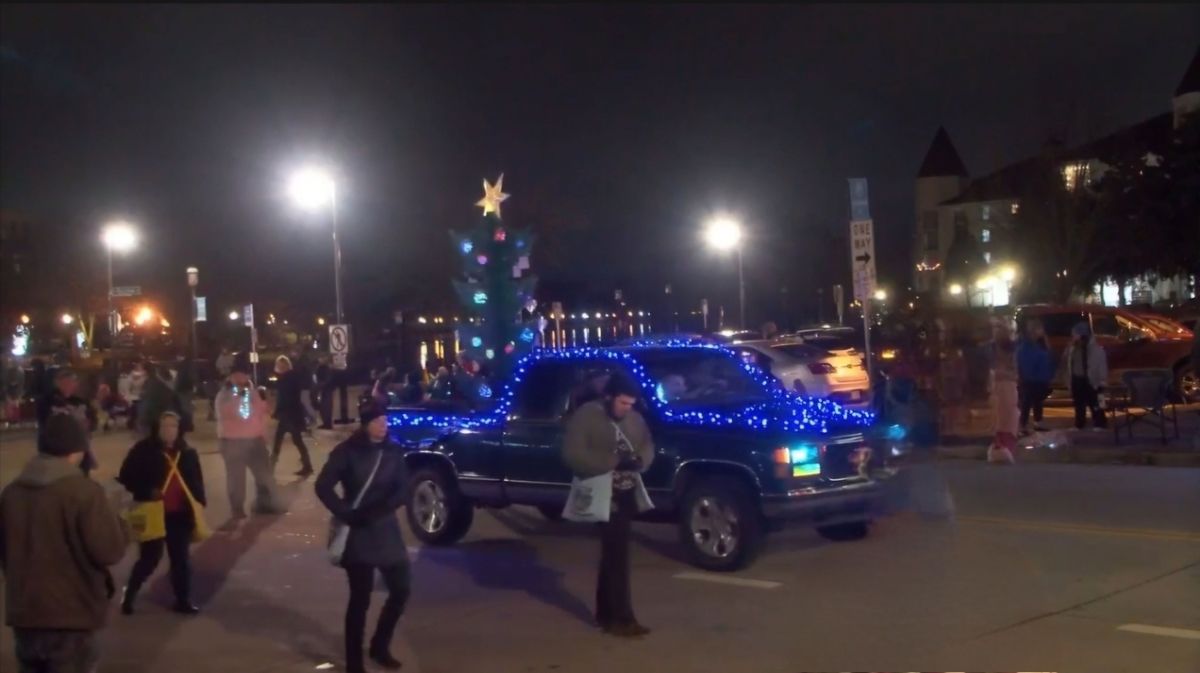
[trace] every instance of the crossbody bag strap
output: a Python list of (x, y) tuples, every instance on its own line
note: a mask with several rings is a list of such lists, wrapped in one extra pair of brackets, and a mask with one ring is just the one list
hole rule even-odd
[(356, 496), (351, 506), (351, 509), (357, 509), (359, 506), (366, 492), (372, 484), (381, 463), (383, 453), (383, 449), (380, 449), (373, 467), (365, 483)]
[(172, 476), (177, 475), (182, 488), (189, 501), (195, 502), (196, 500), (181, 472), (178, 468), (178, 464), (182, 457), (182, 450), (176, 457), (172, 458), (164, 452), (164, 456), (167, 458), (169, 465), (167, 477), (161, 490), (165, 492)]

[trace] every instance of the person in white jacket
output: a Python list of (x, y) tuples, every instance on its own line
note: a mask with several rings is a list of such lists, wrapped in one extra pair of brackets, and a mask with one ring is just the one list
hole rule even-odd
[(1100, 403), (1099, 396), (1108, 378), (1108, 370), (1106, 353), (1093, 337), (1089, 325), (1085, 322), (1081, 322), (1072, 330), (1073, 338), (1072, 343), (1066, 353), (1066, 363), (1075, 410), (1075, 424), (1077, 429), (1083, 429), (1085, 425), (1087, 410), (1091, 410), (1094, 427), (1100, 429), (1106, 427), (1105, 413)]

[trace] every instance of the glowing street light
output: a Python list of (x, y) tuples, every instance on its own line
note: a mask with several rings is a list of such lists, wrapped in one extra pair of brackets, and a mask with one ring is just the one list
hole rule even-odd
[(101, 239), (107, 252), (108, 308), (110, 333), (115, 333), (117, 324), (116, 316), (113, 306), (113, 252), (124, 254), (131, 252), (138, 244), (138, 233), (136, 228), (128, 222), (123, 220), (115, 220), (104, 225), (101, 232)]
[(230, 321), (237, 321), (240, 317), (238, 312), (235, 310), (229, 311), (228, 317)]
[(308, 166), (297, 170), (289, 180), (288, 191), (293, 202), (304, 210), (315, 211), (328, 207), (331, 219), (335, 269), (335, 291), (337, 324), (344, 323), (342, 296), (341, 250), (338, 235), (337, 195), (336, 183), (329, 171), (318, 167)]
[(878, 302), (884, 302), (887, 298), (887, 291), (881, 288), (876, 290), (873, 295), (873, 298)]
[(1011, 266), (1006, 266), (1000, 271), (1000, 275), (1001, 279), (1008, 283), (1012, 283), (1015, 279), (1017, 274), (1015, 268)]
[(957, 296), (962, 294), (964, 290), (962, 285), (958, 283), (954, 283), (949, 286), (949, 291), (951, 295)]
[(31, 321), (31, 317), (27, 314), (22, 314), (19, 319), (22, 325), (28, 325)]
[(69, 313), (64, 313), (61, 317), (61, 322), (65, 325), (70, 325), (73, 323), (74, 319)]
[(703, 237), (708, 246), (715, 251), (724, 253), (731, 251), (735, 251), (737, 255), (739, 291), (739, 305), (740, 325), (744, 330), (746, 326), (745, 303), (745, 288), (743, 268), (742, 241), (743, 234), (741, 224), (736, 220), (728, 216), (719, 215), (710, 219), (705, 226)]

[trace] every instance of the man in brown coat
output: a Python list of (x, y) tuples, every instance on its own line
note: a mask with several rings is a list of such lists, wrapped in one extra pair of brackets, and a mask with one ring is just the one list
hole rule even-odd
[(39, 452), (0, 496), (0, 567), (6, 578), (6, 623), (14, 629), (19, 672), (92, 673), (98, 660), (95, 632), (104, 626), (110, 593), (106, 586), (107, 568), (121, 561), (128, 539), (125, 527), (100, 485), (82, 475), (79, 466), (88, 447), (87, 431), (72, 415), (56, 414), (48, 418)]
[(585, 479), (612, 473), (612, 501), (609, 521), (601, 525), (601, 556), (596, 595), (596, 618), (600, 627), (610, 634), (622, 637), (638, 637), (648, 634), (649, 630), (638, 623), (632, 608), (629, 540), (632, 520), (639, 513), (635, 490), (638, 486), (638, 475), (648, 469), (654, 457), (654, 449), (648, 425), (634, 406), (641, 394), (637, 384), (621, 374), (614, 374), (606, 384), (603, 399), (585, 403), (569, 418), (563, 448), (563, 460), (576, 476)]

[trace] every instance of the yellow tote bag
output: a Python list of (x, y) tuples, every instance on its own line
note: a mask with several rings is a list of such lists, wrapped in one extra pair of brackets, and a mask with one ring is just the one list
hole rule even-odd
[[(172, 475), (179, 475), (179, 481), (190, 504), (193, 512), (194, 522), (192, 537), (192, 542), (200, 542), (211, 536), (212, 532), (206, 521), (204, 506), (197, 501), (178, 469), (178, 455), (173, 459), (168, 457), (169, 469), (167, 480), (164, 484), (164, 491)], [(164, 537), (165, 535), (165, 524), (164, 526)], [(161, 509), (161, 500), (159, 504)]]
[(146, 542), (164, 538), (166, 534), (165, 527), (165, 514), (163, 502), (159, 500), (147, 502), (136, 502), (125, 514), (125, 518), (129, 525), (135, 539), (139, 542)]

